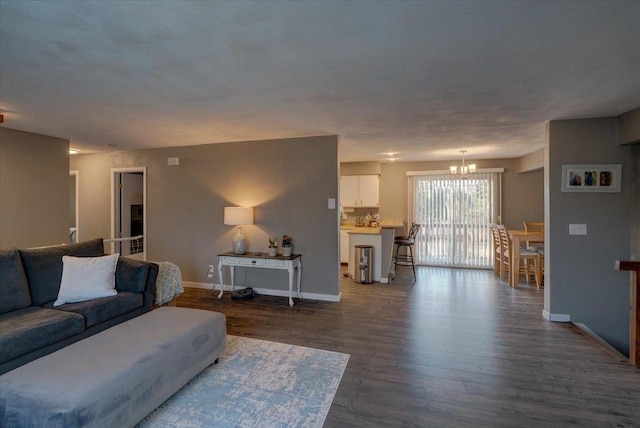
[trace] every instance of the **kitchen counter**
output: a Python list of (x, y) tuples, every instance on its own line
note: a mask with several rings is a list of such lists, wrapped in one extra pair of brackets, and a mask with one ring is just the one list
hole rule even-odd
[[(397, 220), (383, 220), (378, 228), (404, 228), (404, 222)], [(350, 223), (341, 223), (340, 228), (341, 230), (366, 229), (376, 229), (369, 227), (356, 227), (354, 223), (348, 222)]]
[(381, 227), (384, 228), (404, 228), (404, 224), (402, 221), (396, 220), (383, 220), (381, 223)]
[(395, 231), (398, 226), (396, 222), (384, 224), (379, 227), (357, 227), (353, 226), (346, 228), (342, 228), (342, 233), (348, 234), (348, 249), (349, 253), (348, 264), (349, 273), (353, 279), (356, 273), (358, 261), (355, 258), (354, 246), (359, 245), (369, 245), (373, 246), (373, 259), (370, 265), (374, 281), (384, 283), (388, 283), (391, 272), (391, 261)]
[(352, 234), (360, 234), (375, 235), (379, 235), (381, 232), (381, 227), (353, 227), (349, 229), (347, 229), (347, 233)]

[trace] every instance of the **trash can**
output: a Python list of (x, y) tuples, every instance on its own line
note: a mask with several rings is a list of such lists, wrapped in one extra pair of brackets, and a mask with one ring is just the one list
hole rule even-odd
[(373, 252), (373, 246), (369, 245), (355, 245), (355, 263), (354, 280), (358, 283), (372, 283), (372, 274)]

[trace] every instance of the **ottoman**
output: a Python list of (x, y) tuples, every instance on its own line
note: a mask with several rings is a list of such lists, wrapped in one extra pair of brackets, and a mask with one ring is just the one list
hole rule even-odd
[(221, 355), (226, 345), (226, 317), (222, 314), (204, 310), (170, 307), (161, 307), (61, 349), (0, 376), (0, 425), (4, 427), (129, 427), (135, 425)]

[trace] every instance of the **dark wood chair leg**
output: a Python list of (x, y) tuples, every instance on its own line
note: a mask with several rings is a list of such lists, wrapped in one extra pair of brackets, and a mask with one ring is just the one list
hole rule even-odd
[(400, 246), (396, 244), (396, 250), (394, 260), (394, 273), (397, 270), (398, 254)]
[(410, 253), (412, 268), (413, 272), (414, 280), (416, 279), (415, 266), (413, 255), (413, 253), (412, 249), (413, 245), (409, 245), (408, 248)]

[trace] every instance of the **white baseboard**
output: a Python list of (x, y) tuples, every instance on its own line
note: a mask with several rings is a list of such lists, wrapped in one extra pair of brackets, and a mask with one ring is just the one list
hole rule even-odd
[(189, 288), (194, 288), (207, 289), (211, 290), (215, 288), (219, 289), (219, 285), (209, 283), (193, 282), (187, 281), (183, 281), (183, 286)]
[(551, 313), (546, 310), (542, 310), (542, 316), (546, 319), (550, 321), (557, 322), (570, 322), (570, 315), (568, 314), (559, 314)]
[[(303, 292), (302, 293), (303, 299), (336, 302), (340, 302), (341, 300), (342, 292), (338, 295), (331, 295)], [(284, 290), (261, 288), (252, 287), (255, 291), (258, 294), (283, 297), (289, 297), (289, 290)], [(206, 283), (183, 281), (183, 287), (215, 290), (220, 290), (219, 284)], [(229, 285), (224, 285), (224, 291), (231, 291), (232, 287)], [(297, 292), (294, 288), (293, 297), (297, 299)]]

